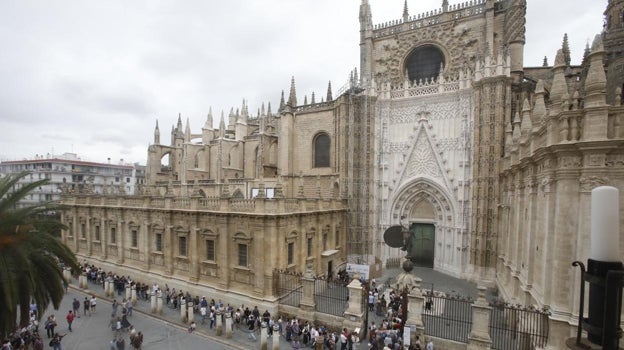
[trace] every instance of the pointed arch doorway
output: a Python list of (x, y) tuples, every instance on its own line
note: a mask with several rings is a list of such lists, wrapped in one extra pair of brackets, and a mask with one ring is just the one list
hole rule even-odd
[(409, 231), (411, 246), (407, 252), (414, 266), (432, 268), (434, 267), (435, 247), (435, 225), (428, 223), (411, 223), (409, 227)]

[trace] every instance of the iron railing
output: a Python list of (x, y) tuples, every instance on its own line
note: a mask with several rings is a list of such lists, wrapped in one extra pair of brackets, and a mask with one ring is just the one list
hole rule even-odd
[(349, 291), (345, 283), (328, 280), (321, 278), (315, 278), (314, 283), (314, 293), (313, 293), (315, 304), (315, 308), (317, 312), (339, 316), (343, 316), (348, 306), (348, 295)]
[(303, 294), (302, 274), (282, 270), (275, 270), (274, 275), (274, 288), (275, 294), (281, 304), (297, 307), (299, 307)]
[(434, 337), (460, 342), (467, 343), (472, 324), (472, 299), (459, 296), (447, 296), (443, 293), (427, 291), (424, 293), (425, 299), (422, 316), (425, 329), (425, 334)]
[(490, 301), (491, 311), (489, 331), (492, 342), (491, 349), (517, 350), (544, 348), (547, 342), (549, 330), (548, 323), (549, 311), (546, 309), (539, 309), (531, 306), (527, 307), (520, 305), (512, 305), (499, 300)]

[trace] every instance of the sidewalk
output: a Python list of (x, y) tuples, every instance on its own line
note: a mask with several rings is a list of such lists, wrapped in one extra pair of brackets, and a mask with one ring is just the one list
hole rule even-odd
[[(249, 339), (249, 333), (246, 328), (240, 329), (235, 326), (230, 339), (226, 338), (225, 329), (221, 336), (217, 335), (216, 328), (210, 329), (208, 320), (205, 324), (201, 324), (201, 316), (195, 312), (194, 317), (197, 327), (194, 335), (206, 338), (224, 345), (224, 347), (243, 350), (260, 349), (260, 333), (256, 331), (256, 340)], [(429, 289), (432, 285), (435, 290), (453, 294), (458, 294), (468, 296), (476, 296), (477, 289), (475, 284), (452, 277), (430, 269), (416, 268), (411, 272), (423, 280), (422, 288)], [(180, 321), (180, 309), (174, 309), (169, 305), (163, 304), (163, 315), (150, 312), (151, 302), (137, 298), (137, 303), (133, 308), (133, 312), (165, 322), (176, 327), (182, 332), (186, 332), (188, 325)], [(75, 291), (87, 295), (94, 295), (103, 302), (100, 308), (109, 314), (113, 298), (104, 296), (104, 290), (102, 286), (88, 281), (88, 289), (80, 289), (76, 280), (72, 280), (70, 288)], [(396, 281), (396, 276), (403, 270), (399, 268), (385, 269), (382, 277), (376, 280), (379, 285)], [(282, 335), (279, 339), (280, 350), (291, 350), (292, 346)], [(369, 322), (375, 322), (378, 326), (384, 317), (376, 316), (374, 312), (369, 312)], [(363, 337), (357, 349), (362, 350), (367, 348), (367, 337)], [(273, 339), (269, 336), (267, 349), (272, 349)], [(114, 297), (119, 303), (126, 295), (120, 295)], [(226, 295), (221, 300), (227, 300)], [(132, 322), (132, 315), (128, 318)], [(340, 349), (338, 343), (336, 348)]]
[[(222, 335), (218, 336), (215, 328), (209, 329), (210, 322), (207, 320), (205, 324), (201, 324), (201, 315), (194, 313), (194, 319), (197, 325), (194, 335), (204, 337), (216, 342), (220, 343), (231, 349), (249, 350), (252, 349), (260, 349), (261, 345), (260, 340), (260, 333), (256, 331), (256, 340), (249, 339), (249, 333), (243, 326), (242, 330), (235, 326), (232, 333), (232, 338), (226, 338), (224, 329)], [(180, 309), (175, 309), (163, 303), (163, 311), (162, 315), (150, 312), (151, 302), (137, 298), (137, 302), (133, 309), (133, 314), (138, 313), (148, 317), (154, 318), (178, 327), (181, 332), (186, 332), (189, 325), (180, 321)], [(88, 281), (88, 289), (82, 289), (78, 287), (78, 281), (73, 279), (68, 287), (75, 291), (87, 295), (94, 295), (102, 302), (98, 306), (98, 310), (102, 310), (110, 315), (111, 305), (113, 298), (104, 296), (104, 290), (102, 286)], [(280, 350), (292, 350), (290, 342), (286, 341), (285, 336), (279, 337)], [(269, 336), (267, 349), (272, 349), (273, 338)], [(125, 294), (113, 297), (119, 302), (125, 297)], [(357, 349), (366, 349), (366, 344), (362, 343)], [(128, 317), (132, 324), (132, 316)], [(120, 310), (117, 315), (121, 315)]]

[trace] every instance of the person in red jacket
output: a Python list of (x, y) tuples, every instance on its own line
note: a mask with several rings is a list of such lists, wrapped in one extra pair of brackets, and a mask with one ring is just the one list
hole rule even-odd
[(75, 316), (72, 310), (69, 310), (69, 311), (66, 317), (69, 326), (68, 329), (71, 333), (72, 329), (72, 323), (75, 317)]

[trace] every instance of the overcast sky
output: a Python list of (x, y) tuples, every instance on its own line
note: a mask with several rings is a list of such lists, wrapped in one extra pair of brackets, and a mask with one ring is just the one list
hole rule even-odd
[[(349, 71), (359, 65), (359, 30), (358, 15), (360, 0), (184, 0), (143, 0), (69, 1), (3, 0), (0, 7), (0, 160), (32, 159), (35, 155), (74, 152), (84, 160), (104, 162), (110, 157), (114, 161), (146, 163), (147, 146), (152, 142), (155, 122), (159, 121), (163, 143), (169, 143), (169, 133), (180, 112), (184, 121), (189, 118), (193, 132), (199, 132), (211, 106), (217, 124), (222, 110), (241, 107), (242, 99), (248, 100), (250, 113), (255, 115), (262, 102), (271, 102), (275, 113), (282, 89), (288, 93), (291, 76), (295, 76), (299, 104), (314, 91), (318, 99), (326, 94), (327, 83), (331, 80), (334, 93), (347, 82)], [(573, 64), (580, 64), (585, 44), (602, 30), (602, 15), (608, 0), (528, 0), (525, 66), (540, 66), (545, 55), (551, 65), (564, 33), (568, 32)], [(404, 0), (370, 0), (374, 24), (402, 17)], [(442, 0), (407, 0), (410, 15), (439, 8)]]

